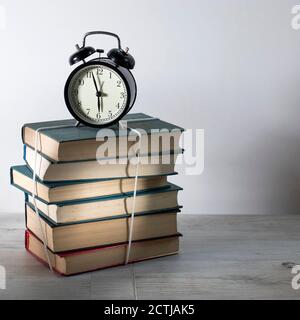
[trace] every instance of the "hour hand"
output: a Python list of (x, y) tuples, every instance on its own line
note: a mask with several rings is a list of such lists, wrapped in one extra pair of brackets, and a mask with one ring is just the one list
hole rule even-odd
[(102, 91), (104, 83), (104, 81), (102, 81), (102, 85), (100, 81), (99, 80), (100, 84), (100, 90)]

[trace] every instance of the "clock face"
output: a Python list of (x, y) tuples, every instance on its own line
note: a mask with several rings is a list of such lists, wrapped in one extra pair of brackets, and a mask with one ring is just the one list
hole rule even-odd
[(126, 108), (127, 104), (128, 96), (127, 88), (123, 79), (115, 70), (105, 65), (95, 64), (80, 68), (71, 78), (67, 91), (69, 106), (76, 115), (82, 120), (88, 123), (101, 126), (110, 123), (119, 118)]

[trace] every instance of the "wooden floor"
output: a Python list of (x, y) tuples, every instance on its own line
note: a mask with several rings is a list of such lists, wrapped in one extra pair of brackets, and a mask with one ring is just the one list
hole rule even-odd
[(25, 251), (23, 242), (24, 234), (24, 223), (22, 214), (14, 215), (0, 215), (0, 264), (6, 268), (7, 277), (6, 290), (0, 290), (0, 299), (135, 299), (135, 292), (138, 299), (300, 299), (300, 291), (293, 290), (291, 286), (292, 275), (290, 267), (294, 264), (300, 264), (300, 216), (219, 216), (181, 215), (179, 219), (179, 229), (184, 235), (181, 244), (182, 253), (180, 255), (143, 262), (133, 265), (109, 269), (66, 278), (51, 274), (48, 270)]

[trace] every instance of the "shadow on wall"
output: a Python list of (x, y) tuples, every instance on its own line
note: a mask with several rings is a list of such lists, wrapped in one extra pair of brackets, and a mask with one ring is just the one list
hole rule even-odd
[(279, 131), (277, 133), (272, 131), (272, 143), (266, 139), (264, 142), (257, 142), (257, 146), (255, 163), (260, 166), (262, 172), (260, 176), (262, 180), (257, 183), (262, 187), (264, 194), (264, 213), (271, 214), (300, 214), (300, 138), (296, 138), (295, 136), (283, 135), (285, 134)]

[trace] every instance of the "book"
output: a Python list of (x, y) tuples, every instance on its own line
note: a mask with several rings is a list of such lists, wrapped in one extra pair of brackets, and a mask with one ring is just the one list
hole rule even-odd
[[(37, 208), (50, 220), (57, 224), (80, 222), (116, 216), (123, 216), (127, 214), (131, 214), (133, 203), (133, 192), (121, 194), (96, 198), (97, 199), (87, 200), (71, 201), (66, 203), (48, 204), (39, 200), (36, 200)], [(177, 197), (178, 193), (182, 188), (170, 183), (169, 188), (147, 191), (138, 191), (135, 204), (135, 213), (148, 213), (165, 210), (177, 210), (179, 207)], [(26, 195), (26, 201), (33, 207), (34, 204), (33, 199), (30, 195)]]
[[(51, 182), (47, 183), (37, 179), (37, 198), (42, 201), (49, 203), (62, 203), (75, 200), (84, 199), (93, 199), (98, 197), (130, 192), (134, 191), (134, 178), (127, 178), (123, 179), (103, 179), (82, 181), (64, 182)], [(14, 186), (31, 195), (34, 191), (33, 174), (31, 170), (25, 165), (11, 167), (11, 184)], [(163, 188), (168, 188), (169, 186), (166, 175), (159, 175), (161, 176), (143, 177), (139, 177), (138, 181), (137, 190), (141, 191), (144, 190), (149, 190)]]
[[(54, 253), (48, 248), (48, 252), (52, 267), (58, 273), (65, 276), (77, 274), (120, 265), (124, 264), (124, 260), (126, 255), (127, 242), (116, 245), (100, 247), (86, 250), (79, 250), (70, 252), (58, 253)], [(130, 263), (166, 256), (170, 255), (177, 254), (179, 249), (179, 240), (180, 234), (177, 235), (132, 242), (130, 254)], [(46, 265), (48, 265), (47, 260), (42, 242), (31, 232), (27, 230), (25, 233), (25, 246), (28, 251), (40, 261)]]
[[(83, 223), (76, 223), (62, 224), (58, 225), (49, 220), (40, 211), (38, 216), (32, 207), (27, 202), (26, 207), (26, 227), (41, 239), (43, 235), (41, 228), (44, 230), (46, 244), (54, 253), (80, 249), (112, 245), (125, 242), (128, 238), (129, 227), (131, 220), (127, 215), (108, 219), (103, 218), (95, 221), (91, 221)], [(177, 234), (177, 214), (180, 210), (165, 212), (160, 212), (148, 214), (139, 214), (135, 216), (132, 240), (144, 240), (157, 237), (171, 236)]]
[[(96, 160), (81, 161), (60, 163), (53, 163), (38, 153), (35, 156), (35, 151), (29, 147), (24, 147), (24, 159), (27, 165), (32, 171), (36, 168), (36, 174), (40, 180), (48, 182), (59, 181), (72, 181), (117, 178), (135, 177), (136, 171), (136, 163), (137, 159), (133, 157), (133, 161), (127, 158), (122, 160), (120, 163), (110, 163), (107, 158), (107, 162), (101, 164)], [(164, 154), (147, 156), (140, 157), (139, 168), (139, 175), (144, 176), (165, 175), (174, 173), (175, 164), (177, 156), (177, 154)]]
[[(112, 151), (111, 156), (116, 157), (128, 157), (130, 151), (136, 143), (136, 141), (129, 141), (128, 137), (131, 131), (127, 129), (120, 130), (118, 124), (112, 126), (108, 128), (109, 130), (93, 128), (84, 126), (76, 126), (76, 120), (71, 119), (67, 120), (63, 120), (42, 122), (25, 124), (22, 129), (22, 135), (23, 143), (35, 149), (36, 130), (47, 127), (48, 129), (39, 131), (40, 145), (38, 142), (38, 151), (53, 162), (77, 161), (82, 160), (93, 160), (97, 158), (97, 151), (99, 147), (106, 143), (107, 148)], [(156, 153), (179, 149), (179, 140), (184, 129), (178, 126), (151, 117), (142, 113), (127, 114), (123, 120), (130, 120), (135, 119), (136, 121), (130, 122), (130, 127), (142, 130), (141, 154)], [(162, 135), (168, 143), (160, 143)], [(148, 121), (143, 121), (143, 119), (152, 119)], [(64, 128), (57, 128), (61, 126), (67, 126)], [(151, 132), (153, 136), (151, 140), (150, 137)], [(112, 138), (116, 137), (115, 142)]]

